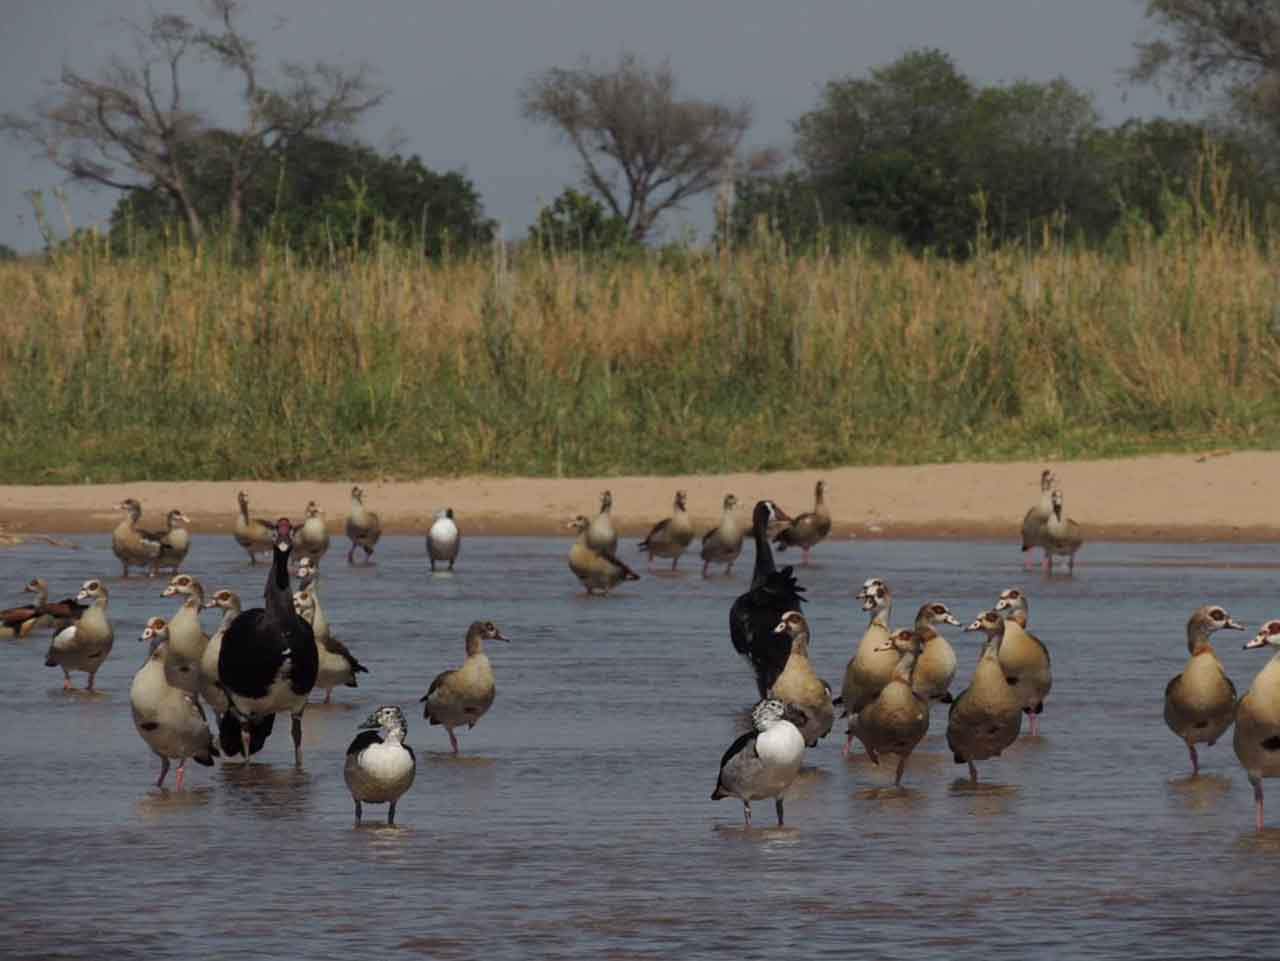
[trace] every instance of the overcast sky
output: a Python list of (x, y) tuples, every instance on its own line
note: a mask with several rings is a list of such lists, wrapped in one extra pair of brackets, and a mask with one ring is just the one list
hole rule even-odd
[[(374, 64), (392, 95), (359, 131), (373, 145), (385, 145), (394, 131), (434, 170), (464, 170), (508, 238), (521, 237), (539, 207), (577, 179), (573, 157), (546, 129), (528, 125), (518, 114), (516, 92), (529, 74), (550, 66), (572, 66), (584, 54), (611, 61), (625, 48), (652, 62), (669, 57), (684, 92), (699, 97), (749, 99), (757, 109), (750, 144), (789, 146), (791, 121), (815, 104), (822, 83), (836, 76), (864, 73), (914, 47), (935, 46), (950, 53), (964, 72), (977, 81), (1044, 80), (1060, 75), (1092, 93), (1107, 122), (1171, 112), (1157, 91), (1126, 87), (1119, 73), (1133, 60), (1132, 44), (1144, 31), (1141, 0), (769, 0), (370, 0), (256, 0), (242, 22), (269, 64), (282, 59), (323, 59)], [(21, 109), (40, 96), (65, 62), (84, 70), (129, 47), (118, 18), (144, 18), (150, 9), (196, 13), (196, 0), (7, 0), (0, 40), (0, 110)], [(25, 192), (62, 184), (60, 173), (10, 141), (0, 139), (0, 241), (25, 251), (40, 244)], [(115, 201), (113, 192), (71, 189), (71, 212), (77, 226), (102, 221)], [(191, 99), (218, 114), (234, 105), (234, 82), (205, 74)], [(695, 227), (707, 224), (707, 205), (698, 203), (685, 216)]]

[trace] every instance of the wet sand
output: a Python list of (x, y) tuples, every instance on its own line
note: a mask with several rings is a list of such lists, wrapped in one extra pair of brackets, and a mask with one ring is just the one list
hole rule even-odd
[[(558, 478), (469, 477), (398, 481), (352, 478), (367, 489), (366, 504), (380, 515), (388, 533), (423, 533), (435, 508), (451, 505), (465, 533), (488, 535), (548, 535), (564, 533), (564, 523), (576, 513), (594, 514), (602, 489), (613, 491), (615, 523), (626, 536), (641, 535), (670, 511), (673, 491), (685, 488), (699, 528), (714, 525), (724, 493), (736, 493), (745, 516), (752, 502), (767, 495), (791, 513), (811, 509), (814, 480), (825, 478), (835, 538), (986, 539), (1017, 538), (1023, 513), (1037, 500), (1039, 471), (1048, 465), (1057, 472), (1069, 515), (1085, 526), (1085, 537), (1098, 540), (1203, 541), (1280, 541), (1280, 513), (1276, 509), (1270, 475), (1280, 471), (1280, 452), (1214, 452), (1099, 461), (976, 463), (693, 476)], [(145, 506), (144, 527), (161, 528), (163, 513), (174, 506), (185, 510), (199, 532), (229, 532), (235, 519), (237, 490), (248, 491), (254, 516), (300, 518), (307, 500), (315, 499), (325, 511), (331, 530), (340, 532), (348, 510), (350, 482), (143, 482), (104, 485), (0, 486), (0, 531), (70, 533), (108, 530), (120, 515), (112, 507), (127, 495), (137, 497)]]

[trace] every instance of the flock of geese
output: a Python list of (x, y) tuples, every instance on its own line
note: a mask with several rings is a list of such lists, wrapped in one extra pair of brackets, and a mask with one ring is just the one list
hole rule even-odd
[[(1000, 756), (1021, 734), (1024, 715), (1034, 737), (1053, 683), (1049, 649), (1028, 627), (1030, 607), (1025, 591), (1010, 587), (962, 630), (983, 636), (983, 648), (968, 687), (953, 695), (959, 659), (940, 628), (962, 623), (941, 601), (923, 603), (910, 628), (892, 629), (892, 589), (882, 578), (867, 578), (857, 596), (870, 619), (836, 690), (818, 676), (809, 658), (809, 630), (796, 568), (776, 566), (773, 550), (802, 549), (801, 566), (832, 528), (823, 482), (816, 483), (814, 509), (792, 517), (767, 498), (755, 504), (749, 529), (739, 523), (734, 495), (725, 496), (720, 522), (701, 536), (702, 574), (719, 564), (730, 574), (749, 534), (755, 548), (751, 583), (729, 608), (729, 639), (753, 670), (758, 697), (749, 728), (724, 751), (712, 798), (738, 798), (750, 828), (752, 801), (774, 799), (778, 825), (784, 824), (783, 796), (798, 775), (805, 752), (845, 721), (844, 756), (857, 741), (876, 765), (887, 754), (897, 759), (893, 783), (901, 786), (912, 752), (928, 732), (933, 704), (947, 704), (945, 739), (954, 759), (978, 782), (978, 763)], [(321, 601), (319, 567), (331, 541), (321, 511), (310, 501), (300, 522), (254, 518), (242, 491), (233, 534), (252, 564), (270, 554), (263, 606), (245, 610), (237, 593), (223, 589), (208, 595), (198, 578), (179, 570), (192, 544), (185, 513), (170, 510), (164, 532), (139, 529), (142, 507), (133, 497), (117, 505), (126, 515), (112, 533), (112, 546), (127, 578), (130, 568), (173, 572), (162, 595), (179, 599), (171, 618), (152, 617), (141, 632), (150, 653), (130, 685), (131, 710), (137, 733), (162, 762), (156, 785), (162, 789), (172, 760), (177, 762), (176, 787), (182, 790), (187, 760), (210, 766), (216, 757), (249, 759), (264, 747), (279, 713), (289, 713), (296, 765), (302, 764), (302, 722), (312, 691), (357, 685), (363, 665), (331, 632)], [(1257, 828), (1263, 828), (1263, 779), (1280, 776), (1280, 652), (1267, 664), (1241, 699), (1214, 651), (1210, 637), (1220, 629), (1243, 629), (1221, 606), (1204, 605), (1187, 621), (1188, 662), (1165, 690), (1164, 721), (1189, 749), (1193, 777), (1199, 773), (1198, 744), (1212, 745), (1234, 725), (1233, 746), (1254, 790)], [(87, 691), (112, 648), (115, 633), (107, 615), (108, 589), (101, 579), (85, 581), (76, 597), (50, 603), (47, 583), (35, 577), (25, 587), (35, 601), (0, 612), (0, 636), (23, 637), (40, 628), (54, 629), (45, 664), (61, 668), (69, 691), (72, 671), (88, 673)], [(365, 804), (386, 804), (393, 825), (397, 802), (413, 783), (416, 765), (402, 708), (386, 704), (368, 715), (347, 750), (344, 773), (359, 825)], [(464, 663), (435, 677), (421, 699), (424, 719), (445, 729), (454, 755), (458, 753), (457, 729), (473, 727), (493, 704), (497, 687), (484, 644), (507, 639), (493, 622), (476, 622), (466, 631)], [(639, 575), (618, 556), (612, 494), (605, 490), (595, 517), (577, 516), (567, 564), (588, 594), (604, 594)], [(1070, 572), (1083, 541), (1080, 525), (1066, 516), (1053, 473), (1041, 475), (1041, 498), (1023, 517), (1022, 551), (1041, 549), (1046, 573), (1064, 555)], [(672, 515), (656, 523), (638, 546), (651, 568), (656, 559), (670, 560), (673, 571), (696, 537), (684, 490), (675, 492)], [(349, 565), (359, 550), (370, 563), (382, 526), (356, 485), (346, 523)], [(431, 569), (456, 563), (462, 540), (451, 508), (437, 510), (425, 544)], [(1280, 620), (1272, 620), (1244, 646), (1280, 648)], [(212, 635), (204, 633), (199, 615), (209, 607), (221, 610), (222, 620)]]

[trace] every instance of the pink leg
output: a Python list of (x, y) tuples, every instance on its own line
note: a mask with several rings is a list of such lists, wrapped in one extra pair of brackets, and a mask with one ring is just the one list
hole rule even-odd
[(1045, 550), (1042, 564), (1045, 575), (1052, 575), (1052, 555), (1049, 551)]
[(1030, 715), (1030, 729), (1029, 733), (1031, 737), (1039, 737), (1039, 732), (1038, 715), (1033, 712)]
[(323, 703), (328, 704), (331, 702), (332, 688), (331, 688), (326, 691), (326, 695)]
[(1261, 778), (1256, 779), (1252, 779), (1254, 790), (1256, 817), (1256, 828), (1259, 832), (1263, 830), (1264, 820), (1264, 813), (1263, 790)]
[(810, 549), (806, 547), (802, 549), (802, 560), (801, 562), (802, 566), (809, 566), (810, 562)]
[(69, 672), (64, 669), (64, 684), (63, 689), (65, 693), (73, 690), (73, 687)]
[(176, 771), (176, 779), (175, 784), (178, 791), (183, 790), (185, 775), (185, 768), (186, 760), (185, 758), (179, 761)]
[(1198, 759), (1198, 755), (1194, 743), (1188, 739), (1187, 744), (1192, 765), (1192, 777), (1198, 776), (1199, 772)]
[(709, 563), (711, 562), (704, 561), (702, 569), (702, 577), (707, 579), (708, 575)]
[(452, 752), (456, 757), (459, 753), (459, 745), (455, 735), (454, 734), (452, 728), (446, 728), (451, 744)]
[(978, 773), (976, 767), (972, 761), (969, 761), (968, 764), (970, 775), (971, 784), (978, 784)]
[(672, 560), (672, 571), (676, 571), (677, 569), (679, 558), (679, 554)]
[(847, 735), (845, 743), (842, 750), (842, 755), (845, 759), (849, 759), (853, 737), (854, 736), (851, 730)]

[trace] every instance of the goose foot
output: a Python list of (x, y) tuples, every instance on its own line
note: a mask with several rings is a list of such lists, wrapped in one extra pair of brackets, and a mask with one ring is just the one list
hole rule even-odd
[(185, 769), (186, 759), (184, 758), (179, 761), (176, 771), (175, 789), (179, 791), (183, 791), (185, 776)]
[(1196, 777), (1199, 773), (1198, 756), (1194, 743), (1188, 740), (1187, 744), (1192, 765), (1192, 777)]
[(242, 747), (244, 758), (244, 765), (248, 765), (250, 760), (251, 748), (250, 749), (251, 739), (251, 731), (247, 719), (241, 718), (241, 735)]
[(323, 703), (327, 704), (331, 703), (332, 689), (327, 689), (325, 697)]
[[(1039, 722), (1038, 715), (1033, 712), (1029, 714), (1030, 722), (1029, 736), (1034, 737), (1039, 737)], [(1194, 755), (1194, 749), (1192, 749), (1193, 757)]]
[(975, 764), (969, 760), (968, 764), (970, 776), (970, 781), (973, 785), (978, 783), (978, 773)]
[(452, 751), (453, 756), (459, 756), (459, 744), (451, 728), (446, 728), (446, 731), (449, 737)]
[(74, 689), (72, 683), (69, 673), (64, 672), (64, 679), (63, 692), (69, 692)]

